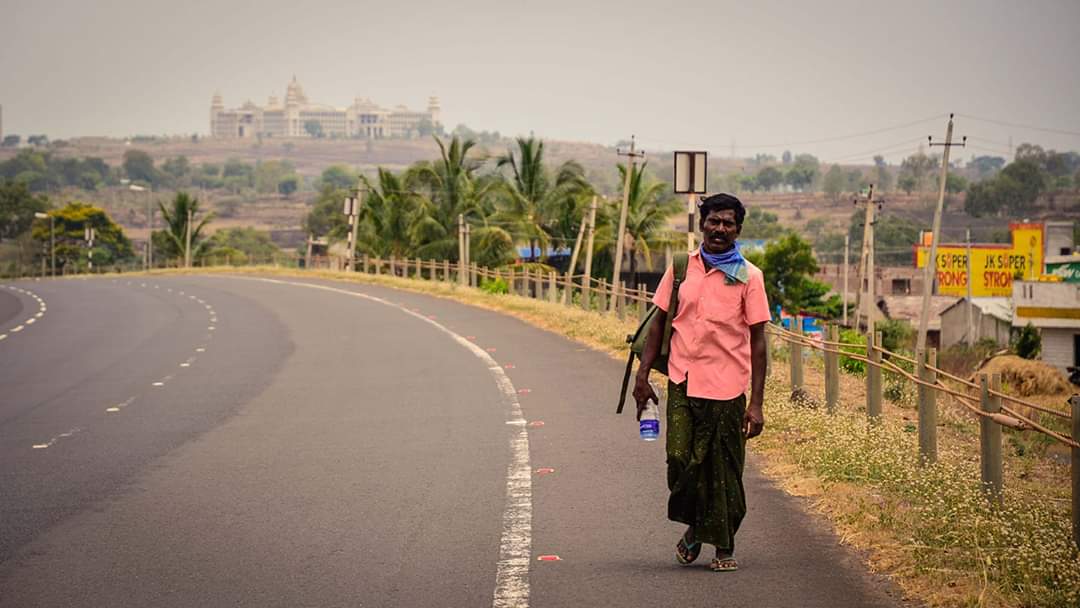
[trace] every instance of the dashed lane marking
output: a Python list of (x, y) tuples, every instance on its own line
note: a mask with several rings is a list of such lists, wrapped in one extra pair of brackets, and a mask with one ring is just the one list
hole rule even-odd
[(81, 428), (75, 428), (55, 436), (45, 443), (33, 444), (32, 449), (46, 449), (50, 447), (60, 440), (72, 436), (81, 431)]

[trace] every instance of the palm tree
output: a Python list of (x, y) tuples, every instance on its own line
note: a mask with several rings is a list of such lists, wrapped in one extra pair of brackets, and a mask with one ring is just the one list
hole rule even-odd
[(408, 190), (400, 177), (380, 167), (378, 170), (377, 185), (372, 183), (365, 175), (360, 178), (368, 188), (360, 210), (357, 249), (365, 253), (380, 256), (408, 256), (413, 253), (415, 243), (412, 231), (414, 225), (421, 213), (422, 205), (420, 193)]
[(577, 197), (590, 191), (582, 166), (574, 161), (568, 161), (559, 166), (552, 181), (547, 169), (543, 164), (544, 142), (531, 138), (517, 138), (517, 150), (508, 150), (507, 154), (498, 158), (497, 168), (510, 167), (511, 175), (502, 185), (499, 209), (492, 219), (506, 224), (515, 237), (528, 241), (530, 248), (530, 256), (535, 262), (537, 245), (545, 249), (559, 220), (573, 213), (577, 207)]
[[(652, 266), (651, 251), (654, 246), (673, 243), (678, 236), (667, 228), (667, 220), (681, 209), (679, 202), (668, 192), (668, 184), (645, 177), (645, 164), (634, 166), (629, 185), (625, 242), (629, 261), (629, 269), (633, 286), (637, 286), (637, 254), (639, 250), (644, 257), (647, 265)], [(621, 178), (625, 181), (626, 167), (620, 164), (618, 168)]]
[[(169, 257), (185, 257), (188, 235), (188, 222), (189, 214), (194, 221), (200, 209), (198, 199), (190, 196), (185, 192), (178, 192), (174, 198), (171, 210), (159, 201), (158, 205), (167, 226), (163, 232), (168, 248), (164, 253)], [(204, 218), (191, 228), (190, 241), (193, 251), (192, 259), (196, 258), (206, 243), (202, 235), (202, 230), (210, 221), (213, 217), (213, 213), (209, 213)]]
[(488, 199), (499, 183), (494, 177), (477, 175), (484, 160), (469, 157), (469, 152), (475, 145), (474, 141), (453, 136), (448, 147), (441, 139), (435, 137), (441, 157), (438, 161), (417, 163), (407, 171), (404, 180), (406, 185), (426, 191), (426, 196), (418, 198), (418, 211), (413, 220), (410, 232), (418, 255), (456, 260), (458, 255), (457, 240), (457, 223), (459, 214), (473, 227), (472, 258), (481, 265), (498, 266), (513, 258), (513, 241), (507, 230), (488, 224), (488, 216), (492, 206)]

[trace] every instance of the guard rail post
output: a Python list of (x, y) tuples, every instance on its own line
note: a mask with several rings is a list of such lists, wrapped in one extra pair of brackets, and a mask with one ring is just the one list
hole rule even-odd
[[(1002, 429), (989, 415), (980, 416), (980, 461), (981, 479), (984, 490), (992, 502), (1000, 502), (1002, 488)], [(980, 410), (986, 414), (995, 414), (1000, 412), (1000, 398), (991, 395), (990, 390), (1000, 391), (1000, 375), (995, 373), (988, 378), (985, 373), (980, 376), (981, 395), (980, 402)]]
[[(1080, 548), (1080, 448), (1071, 447), (1072, 513), (1072, 524), (1073, 538), (1076, 545)], [(1072, 438), (1075, 442), (1080, 443), (1080, 395), (1074, 395), (1070, 398), (1072, 421)]]
[[(937, 391), (931, 386), (920, 384), (917, 386), (918, 404), (918, 430), (919, 448), (921, 464), (931, 464), (937, 462), (937, 420), (936, 399)], [(933, 368), (937, 365), (936, 349), (928, 348), (924, 357), (917, 353), (917, 360), (918, 364), (917, 375), (919, 379), (932, 385), (936, 384), (937, 375)]]
[[(792, 395), (799, 393), (803, 390), (803, 367), (802, 346), (800, 342), (796, 340), (789, 341), (791, 387)], [(798, 336), (802, 336), (800, 317), (796, 316), (793, 320), (793, 327), (792, 331)]]
[(881, 352), (876, 349), (882, 338), (881, 332), (870, 331), (867, 336), (867, 358), (870, 362), (867, 366), (867, 414), (869, 421), (873, 424), (877, 424), (880, 420), (882, 409), (882, 374), (880, 365), (882, 359)]
[[(834, 345), (824, 345), (825, 387), (826, 410), (830, 414), (834, 413), (839, 399), (839, 364), (838, 347)], [(838, 330), (835, 323), (829, 323), (826, 328), (826, 342), (838, 342)]]

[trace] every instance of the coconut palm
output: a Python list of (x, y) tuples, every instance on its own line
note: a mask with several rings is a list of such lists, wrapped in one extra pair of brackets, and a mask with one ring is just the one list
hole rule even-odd
[(432, 257), (456, 260), (458, 256), (457, 235), (457, 224), (459, 214), (472, 226), (472, 259), (481, 265), (496, 266), (513, 259), (513, 240), (507, 231), (488, 223), (491, 193), (498, 187), (498, 180), (491, 176), (478, 175), (483, 159), (468, 156), (476, 143), (453, 136), (448, 146), (436, 136), (441, 158), (437, 161), (416, 163), (406, 174), (404, 183), (427, 194), (418, 200), (419, 208), (412, 224), (411, 234), (417, 253), (423, 257)]
[(366, 192), (360, 209), (357, 245), (358, 251), (377, 256), (410, 256), (414, 251), (413, 226), (422, 213), (423, 203), (421, 193), (408, 190), (400, 177), (380, 167), (375, 185), (365, 175), (360, 178), (366, 186)]
[(553, 179), (543, 163), (544, 143), (531, 137), (516, 139), (517, 150), (510, 150), (497, 160), (497, 168), (509, 167), (511, 175), (502, 183), (498, 209), (492, 219), (506, 226), (516, 238), (529, 242), (531, 259), (537, 260), (536, 248), (546, 249), (553, 232), (560, 220), (574, 214), (578, 207), (578, 199), (582, 194), (591, 191), (582, 166), (574, 161), (564, 162), (556, 171)]
[[(186, 250), (189, 212), (193, 222), (200, 211), (198, 199), (190, 196), (185, 192), (178, 192), (172, 202), (171, 210), (159, 201), (158, 205), (166, 225), (164, 230), (159, 233), (165, 235), (163, 240), (167, 247), (163, 253), (168, 257), (184, 257)], [(213, 213), (209, 213), (200, 221), (191, 228), (190, 241), (193, 251), (192, 259), (197, 258), (206, 244), (201, 231), (213, 219)]]
[[(669, 192), (667, 183), (649, 178), (645, 173), (646, 164), (634, 167), (630, 176), (625, 241), (625, 246), (629, 260), (629, 269), (632, 285), (637, 285), (637, 260), (639, 251), (648, 266), (652, 265), (651, 253), (654, 246), (673, 244), (678, 236), (667, 225), (668, 219), (680, 211), (681, 205)], [(619, 164), (618, 168), (621, 179), (625, 180), (626, 166)]]

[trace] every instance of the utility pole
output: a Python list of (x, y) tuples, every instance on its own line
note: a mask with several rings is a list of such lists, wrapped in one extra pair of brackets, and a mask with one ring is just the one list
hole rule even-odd
[(587, 233), (587, 240), (585, 258), (582, 298), (584, 305), (588, 310), (591, 284), (591, 276), (595, 228), (596, 214), (598, 206), (598, 200), (594, 195), (590, 208), (588, 224), (586, 229)]
[[(579, 226), (579, 230), (572, 253), (570, 263), (566, 275), (566, 280), (567, 284), (563, 294), (562, 303), (567, 304), (570, 300), (571, 294), (573, 290), (573, 277), (577, 262), (581, 249), (584, 235), (586, 228), (586, 221), (584, 216)], [(595, 195), (593, 200), (595, 201)]]
[(191, 253), (192, 226), (193, 216), (193, 211), (191, 205), (189, 205), (187, 211), (187, 220), (185, 241), (186, 239), (185, 248), (185, 268), (190, 268), (192, 260)]
[(966, 270), (967, 310), (967, 341), (970, 346), (974, 346), (976, 339), (973, 323), (972, 278), (971, 243), (971, 236), (970, 229), (966, 229)]
[(842, 324), (846, 327), (848, 323), (848, 312), (847, 308), (848, 298), (848, 285), (849, 263), (850, 235), (845, 232), (844, 241), (844, 255), (843, 284), (842, 301), (843, 305), (842, 316)]
[(916, 348), (916, 361), (923, 361), (926, 344), (930, 309), (930, 297), (933, 292), (936, 275), (938, 245), (940, 241), (941, 219), (944, 202), (948, 172), (950, 151), (952, 146), (964, 146), (966, 142), (966, 135), (960, 144), (952, 143), (953, 123), (953, 114), (950, 114), (949, 121), (947, 125), (946, 139), (944, 144), (935, 144), (931, 135), (928, 139), (930, 146), (944, 146), (940, 176), (939, 195), (933, 221), (930, 252), (925, 262), (924, 271), (924, 289)]
[[(863, 263), (860, 269), (860, 283), (859, 298), (865, 306), (865, 312), (867, 321), (868, 335), (873, 336), (876, 304), (875, 289), (874, 228), (876, 222), (875, 217), (875, 210), (881, 205), (882, 201), (873, 199), (875, 185), (871, 184), (866, 200), (862, 202), (866, 203), (866, 213), (864, 223), (863, 246)], [(856, 321), (856, 326), (861, 325), (862, 312), (861, 307), (857, 306)], [(864, 280), (866, 296), (862, 297), (863, 289)], [(861, 201), (855, 200), (855, 205)]]
[(635, 166), (636, 160), (645, 156), (644, 152), (635, 152), (635, 139), (632, 134), (629, 152), (616, 151), (619, 156), (627, 156), (629, 160), (624, 181), (624, 189), (618, 229), (616, 236), (616, 248), (612, 284), (612, 297), (610, 301), (610, 310), (614, 310), (618, 301), (624, 236), (628, 211), (628, 205), (630, 182)]

